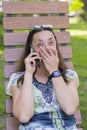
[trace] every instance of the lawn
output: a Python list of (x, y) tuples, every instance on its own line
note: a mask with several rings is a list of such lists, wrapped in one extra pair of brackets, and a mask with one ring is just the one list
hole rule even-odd
[(4, 47), (2, 45), (3, 38), (2, 37), (3, 34), (2, 27), (0, 24), (0, 114), (3, 114), (5, 111), (5, 105), (4, 100), (5, 96), (4, 91), (4, 80), (3, 76), (4, 78), (3, 71), (4, 64), (3, 59), (3, 51)]
[[(81, 110), (83, 121), (82, 126), (84, 130), (87, 130), (87, 107), (86, 109), (87, 105), (87, 26), (84, 22), (81, 22), (77, 23), (72, 23), (70, 24), (70, 28), (69, 30), (71, 34), (71, 43), (70, 45), (72, 46), (73, 54), (73, 60), (72, 58), (74, 65), (74, 67), (79, 76), (80, 81), (80, 85), (79, 85), (78, 89), (80, 100), (80, 104), (79, 109)], [(0, 116), (4, 115), (5, 113), (5, 103), (4, 86), (4, 79), (3, 68), (4, 64), (3, 59), (3, 53), (4, 47), (2, 45), (2, 37), (3, 33), (2, 31), (2, 27), (0, 24), (0, 30), (1, 28), (0, 33)], [(1, 129), (5, 126), (2, 125), (4, 124), (0, 125), (0, 129)]]
[(79, 23), (71, 23), (70, 26), (71, 40), (71, 44), (73, 51), (73, 58), (72, 60), (74, 64), (74, 67), (78, 74), (79, 75), (80, 83), (78, 90), (80, 99), (80, 104), (79, 108), (81, 111), (83, 121), (82, 126), (84, 130), (87, 130), (87, 24), (86, 24), (83, 22)]

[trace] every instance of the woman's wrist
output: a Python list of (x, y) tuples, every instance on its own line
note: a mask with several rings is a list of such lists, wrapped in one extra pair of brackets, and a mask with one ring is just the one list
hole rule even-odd
[(59, 70), (55, 70), (57, 71), (54, 71), (50, 74), (49, 79), (51, 80), (53, 78), (60, 77), (62, 75), (60, 71)]
[(50, 76), (54, 71), (59, 71), (59, 69), (57, 68), (53, 69), (52, 68), (49, 72)]
[(33, 76), (33, 73), (31, 73), (27, 71), (25, 71), (25, 75), (29, 76)]
[(27, 86), (25, 87), (29, 86), (31, 86), (26, 84), (31, 84), (32, 82), (32, 75), (33, 77), (32, 73), (30, 73), (26, 71), (25, 70), (24, 79), (23, 85), (24, 87)]

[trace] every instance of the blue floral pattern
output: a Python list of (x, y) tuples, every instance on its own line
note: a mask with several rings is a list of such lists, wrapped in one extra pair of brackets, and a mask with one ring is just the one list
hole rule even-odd
[(33, 83), (41, 92), (43, 97), (46, 101), (46, 102), (51, 103), (53, 94), (53, 87), (52, 82), (48, 80), (49, 81), (45, 84), (42, 83), (38, 83), (38, 82), (35, 78), (34, 76)]

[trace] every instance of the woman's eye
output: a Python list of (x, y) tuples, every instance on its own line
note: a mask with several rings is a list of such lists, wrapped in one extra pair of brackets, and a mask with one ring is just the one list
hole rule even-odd
[(42, 43), (38, 43), (37, 46), (40, 47), (44, 45)]
[(48, 45), (54, 45), (54, 42), (52, 41), (48, 43), (50, 44)]

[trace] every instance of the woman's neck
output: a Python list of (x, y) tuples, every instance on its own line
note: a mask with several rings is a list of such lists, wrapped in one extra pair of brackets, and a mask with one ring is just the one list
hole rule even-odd
[(39, 75), (48, 77), (49, 75), (49, 73), (44, 66), (44, 65), (39, 66), (41, 67), (37, 67), (37, 69), (35, 75)]
[(39, 67), (37, 67), (37, 69), (35, 73), (35, 75), (41, 76), (40, 75), (42, 76), (40, 77), (45, 77), (43, 76), (48, 77), (49, 75), (49, 73), (45, 67), (44, 64), (40, 64), (42, 65)]
[(34, 75), (37, 80), (38, 81), (42, 83), (47, 83), (49, 75), (49, 74), (45, 67), (43, 66), (39, 67), (41, 68), (38, 67), (35, 74)]

